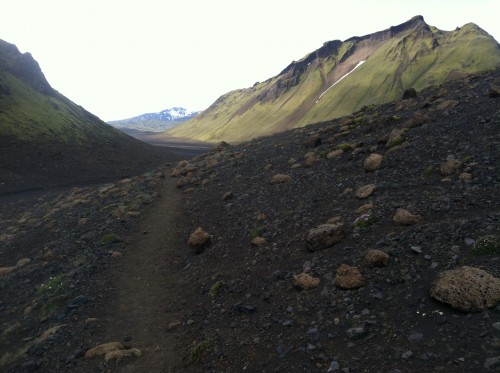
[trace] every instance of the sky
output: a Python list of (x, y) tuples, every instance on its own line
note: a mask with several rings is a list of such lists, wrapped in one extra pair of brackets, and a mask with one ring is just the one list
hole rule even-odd
[(404, 1), (364, 0), (350, 1), (316, 0), (301, 1), (289, 0), (172, 0), (168, 1), (148, 0), (133, 1), (125, 0), (8, 0), (2, 4), (0, 19), (0, 38), (17, 46), (21, 52), (30, 52), (39, 63), (49, 83), (62, 94), (104, 120), (121, 119), (178, 106), (193, 110), (205, 110), (220, 96), (232, 90), (249, 87), (276, 75), (292, 62), (319, 48), (327, 41), (365, 35), (405, 22), (415, 15), (423, 15), (428, 24), (449, 31), (470, 22), (476, 23), (500, 41), (500, 0), (430, 0)]

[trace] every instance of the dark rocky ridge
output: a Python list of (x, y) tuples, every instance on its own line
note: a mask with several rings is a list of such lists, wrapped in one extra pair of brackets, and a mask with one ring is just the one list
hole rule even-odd
[(46, 79), (37, 61), (32, 56), (30, 53), (25, 53), (21, 54), (17, 47), (13, 44), (0, 40), (0, 70), (4, 69), (10, 72), (15, 76), (26, 83), (34, 89), (43, 94), (48, 95), (54, 95), (56, 92), (50, 85)]

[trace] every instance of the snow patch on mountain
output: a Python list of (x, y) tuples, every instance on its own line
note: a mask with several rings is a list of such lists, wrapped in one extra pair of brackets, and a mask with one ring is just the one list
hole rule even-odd
[(339, 79), (332, 85), (328, 88), (319, 96), (317, 101), (315, 102), (318, 103), (322, 96), (337, 84), (353, 72), (366, 61), (364, 60), (362, 61), (360, 61), (354, 68)]

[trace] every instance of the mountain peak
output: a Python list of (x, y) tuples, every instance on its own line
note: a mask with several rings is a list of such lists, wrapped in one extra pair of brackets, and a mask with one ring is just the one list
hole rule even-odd
[(53, 95), (55, 92), (46, 79), (38, 63), (30, 53), (21, 53), (15, 45), (2, 40), (0, 40), (0, 68), (5, 69), (40, 93), (49, 95)]

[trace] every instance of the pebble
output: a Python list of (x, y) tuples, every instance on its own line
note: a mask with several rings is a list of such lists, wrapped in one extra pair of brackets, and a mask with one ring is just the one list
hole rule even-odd
[(470, 238), (465, 238), (464, 242), (467, 246), (471, 246), (472, 245), (475, 243), (475, 240)]
[(402, 354), (402, 358), (406, 360), (413, 356), (413, 352), (409, 350), (410, 351), (407, 351)]
[(420, 342), (423, 338), (423, 334), (419, 332), (414, 332), (416, 333), (412, 333), (408, 338), (409, 342), (415, 343)]
[(352, 339), (360, 339), (366, 336), (367, 335), (367, 331), (365, 326), (363, 325), (361, 325), (356, 327), (350, 328), (347, 331), (347, 335)]
[(339, 371), (340, 370), (340, 366), (338, 362), (336, 361), (332, 361), (329, 368), (328, 367), (327, 373)]
[(419, 254), (423, 253), (422, 252), (422, 250), (421, 246), (411, 246), (411, 250), (416, 253)]

